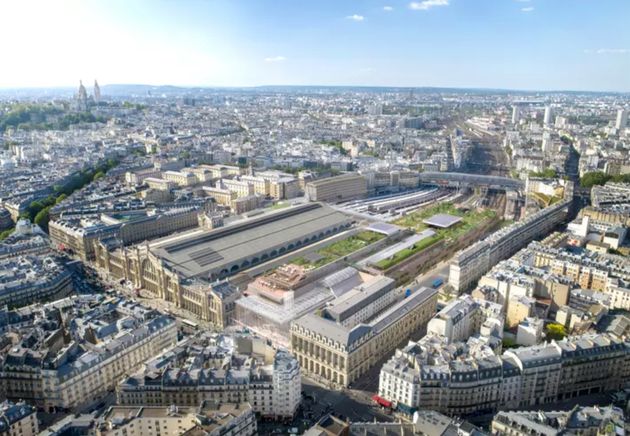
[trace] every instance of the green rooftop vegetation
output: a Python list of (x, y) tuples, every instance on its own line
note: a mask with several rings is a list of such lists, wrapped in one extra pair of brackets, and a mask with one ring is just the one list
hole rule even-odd
[(374, 265), (380, 269), (385, 270), (395, 265), (414, 254), (418, 253), (431, 246), (439, 241), (443, 239), (443, 237), (437, 234), (430, 237), (423, 239), (410, 247), (404, 249), (397, 252), (392, 256), (386, 259), (383, 259)]
[(317, 259), (310, 260), (305, 257), (300, 257), (292, 260), (291, 263), (297, 265), (302, 266), (308, 269), (315, 269), (348, 255), (373, 243), (385, 237), (384, 235), (371, 231), (364, 231), (345, 239), (337, 241), (316, 251), (312, 257)]
[(461, 221), (448, 228), (433, 228), (436, 234), (396, 253), (392, 256), (376, 263), (375, 266), (383, 270), (388, 269), (409, 257), (426, 249), (441, 240), (445, 240), (447, 243), (458, 239), (496, 216), (496, 212), (489, 210), (480, 211), (471, 210), (467, 211), (459, 209), (449, 202), (442, 202), (406, 215), (393, 222), (393, 224), (409, 228), (419, 233), (429, 228), (423, 221), (437, 214), (448, 214), (453, 216), (462, 217)]
[(496, 216), (496, 212), (492, 210), (485, 210), (481, 211), (469, 210), (467, 211), (459, 209), (449, 202), (443, 202), (406, 215), (393, 222), (393, 224), (412, 229), (418, 233), (430, 227), (422, 222), (436, 214), (447, 214), (463, 218), (460, 222), (455, 224), (449, 228), (443, 229), (434, 229), (439, 236), (448, 241), (454, 240), (460, 237)]

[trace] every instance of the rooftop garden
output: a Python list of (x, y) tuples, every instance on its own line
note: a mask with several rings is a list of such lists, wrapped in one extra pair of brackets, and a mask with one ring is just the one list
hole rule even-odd
[(385, 270), (395, 265), (414, 254), (418, 253), (438, 242), (444, 238), (437, 234), (430, 237), (423, 239), (410, 247), (400, 250), (390, 257), (379, 261), (374, 265), (380, 269)]
[(363, 231), (345, 239), (337, 241), (320, 249), (315, 252), (292, 260), (290, 263), (301, 266), (307, 269), (315, 269), (344, 257), (377, 241), (382, 239), (386, 236), (372, 231)]
[[(406, 215), (393, 222), (393, 224), (409, 228), (418, 233), (430, 228), (435, 231), (435, 235), (421, 240), (410, 247), (401, 250), (388, 258), (378, 261), (374, 266), (380, 269), (384, 270), (388, 269), (415, 254), (419, 253), (442, 240), (449, 242), (455, 241), (496, 216), (496, 212), (489, 210), (480, 211), (459, 209), (449, 202), (443, 202), (422, 209)], [(448, 228), (434, 228), (422, 222), (436, 214), (448, 214), (454, 216), (461, 217), (462, 220)]]
[(436, 214), (447, 214), (463, 218), (461, 221), (448, 228), (442, 229), (434, 228), (438, 236), (449, 241), (454, 240), (464, 235), (492, 218), (496, 217), (496, 212), (492, 210), (486, 210), (480, 211), (459, 209), (449, 202), (443, 202), (406, 215), (393, 222), (395, 224), (404, 227), (410, 228), (417, 232), (420, 232), (430, 227), (422, 221)]

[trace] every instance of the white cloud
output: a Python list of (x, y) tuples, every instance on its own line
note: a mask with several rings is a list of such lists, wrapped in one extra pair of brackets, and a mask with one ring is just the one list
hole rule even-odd
[(282, 56), (275, 56), (273, 57), (268, 57), (264, 59), (265, 62), (272, 63), (282, 62), (286, 60), (286, 57)]
[(364, 21), (365, 19), (365, 17), (361, 15), (355, 14), (347, 16), (346, 15), (346, 19), (352, 20), (358, 22)]
[(424, 0), (420, 2), (411, 2), (408, 7), (413, 10), (427, 10), (433, 7), (440, 6), (449, 6), (449, 0)]
[(534, 10), (534, 7), (525, 7), (521, 9), (521, 11), (526, 13), (531, 12)]
[(391, 12), (393, 9), (393, 7), (391, 6), (385, 6), (384, 5), (383, 10), (387, 12)]
[(584, 50), (585, 53), (590, 54), (630, 54), (630, 49), (626, 48), (602, 48), (598, 49), (588, 49)]

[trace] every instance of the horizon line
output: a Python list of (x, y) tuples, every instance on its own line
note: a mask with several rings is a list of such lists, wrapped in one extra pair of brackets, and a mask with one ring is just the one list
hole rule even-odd
[[(246, 85), (184, 85), (162, 84), (134, 83), (117, 83), (99, 84), (100, 89), (110, 86), (148, 87), (159, 88), (169, 87), (182, 89), (227, 90), (253, 90), (263, 88), (355, 88), (374, 89), (378, 88), (404, 90), (413, 90), (418, 89), (433, 90), (478, 91), (512, 92), (527, 93), (588, 93), (611, 94), (630, 94), (630, 90), (625, 91), (613, 90), (561, 89), (508, 88), (449, 86), (437, 86), (431, 85), (413, 86), (391, 85), (350, 85), (288, 84)], [(69, 90), (76, 89), (79, 85), (27, 86), (12, 86), (6, 87), (0, 85), (0, 91), (41, 90)]]

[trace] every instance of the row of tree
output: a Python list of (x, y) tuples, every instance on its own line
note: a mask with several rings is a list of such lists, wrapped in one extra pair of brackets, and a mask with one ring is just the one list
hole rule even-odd
[(630, 174), (625, 174), (613, 176), (600, 171), (585, 173), (580, 179), (580, 185), (585, 188), (590, 188), (597, 185), (603, 185), (610, 181), (620, 183), (630, 183)]
[(48, 232), (49, 213), (51, 209), (77, 190), (81, 189), (88, 184), (103, 177), (107, 172), (119, 163), (114, 159), (109, 159), (95, 167), (89, 168), (79, 172), (74, 175), (63, 185), (55, 185), (53, 188), (53, 193), (44, 199), (32, 201), (21, 216), (30, 220), (41, 227), (44, 231)]

